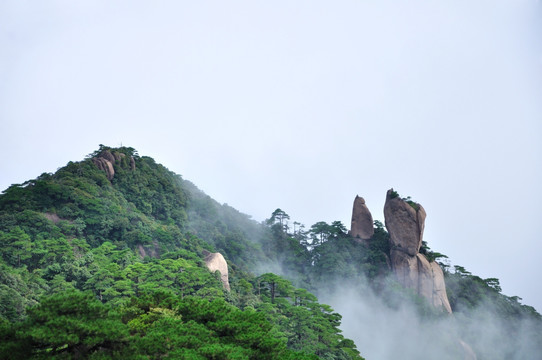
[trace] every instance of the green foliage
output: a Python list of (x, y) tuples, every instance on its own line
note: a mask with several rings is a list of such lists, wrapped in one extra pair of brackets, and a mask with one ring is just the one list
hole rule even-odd
[(494, 278), (483, 279), (470, 273), (462, 266), (456, 265), (453, 273), (445, 272), (448, 297), (451, 305), (455, 312), (464, 312), (482, 305), (488, 307), (488, 303), (494, 308), (498, 316), (508, 321), (515, 321), (525, 318), (532, 318), (542, 320), (542, 316), (536, 312), (534, 308), (524, 305), (519, 302), (520, 298), (516, 296), (509, 297), (501, 294), (501, 288), (498, 279)]
[(284, 228), (287, 224), (287, 220), (289, 220), (290, 216), (285, 212), (279, 208), (272, 213), (271, 218), (267, 220), (267, 224), (269, 225), (273, 225), (278, 223), (280, 226), (280, 228), (284, 230)]
[[(146, 157), (140, 157), (134, 149), (101, 146), (81, 162), (71, 162), (53, 174), (42, 174), (36, 179), (10, 186), (0, 198), (0, 358), (92, 358), (251, 359), (362, 359), (352, 341), (343, 337), (338, 329), (342, 317), (309, 292), (342, 278), (360, 283), (367, 279), (371, 288), (391, 307), (399, 307), (402, 301), (413, 301), (425, 319), (433, 319), (439, 316), (424, 299), (404, 289), (389, 277), (389, 236), (382, 223), (375, 221), (374, 237), (364, 244), (350, 237), (341, 221), (315, 223), (307, 230), (295, 220), (290, 228), (290, 215), (277, 208), (268, 221), (260, 224), (226, 204), (219, 204), (187, 181)], [(531, 307), (520, 304), (520, 298), (502, 295), (499, 280), (492, 278), (482, 280), (458, 265), (454, 273), (444, 270), (451, 304), (457, 314), (490, 303), (494, 315), (519, 328), (518, 319), (540, 319), (540, 315)], [(231, 292), (224, 292), (218, 273), (210, 273), (203, 262), (204, 250), (221, 252), (229, 262)], [(97, 156), (115, 161), (112, 181), (95, 164)], [(270, 273), (255, 276), (248, 272), (261, 263), (281, 270), (285, 277)], [(431, 262), (447, 257), (432, 251), (424, 241), (421, 251)], [(402, 199), (416, 209), (420, 206), (408, 197)], [(400, 197), (396, 191), (390, 197)]]
[(182, 184), (188, 195), (188, 230), (193, 236), (203, 239), (207, 242), (208, 250), (218, 251), (224, 255), (227, 260), (247, 270), (262, 262), (269, 260), (261, 247), (266, 241), (258, 241), (266, 236), (266, 228), (252, 220), (248, 216), (225, 204), (221, 205), (200, 190), (190, 182), (183, 179)]
[(10, 358), (24, 359), (33, 358), (60, 358), (66, 356), (70, 358), (86, 358), (98, 352), (110, 356), (114, 356), (122, 346), (128, 335), (128, 329), (120, 320), (119, 316), (94, 298), (93, 294), (74, 291), (69, 291), (62, 294), (58, 294), (42, 299), (39, 305), (28, 310), (28, 318), (22, 323), (18, 324), (8, 331), (3, 331), (3, 344), (0, 350), (0, 354), (4, 357), (9, 354)]
[[(407, 196), (407, 197), (400, 198), (411, 206), (415, 211), (419, 210), (420, 206), (419, 204), (412, 200), (410, 196)], [(397, 194), (396, 192), (397, 196), (400, 196)]]
[(186, 223), (187, 217), (185, 209), (187, 201), (187, 196), (180, 184), (181, 178), (168, 170), (161, 165), (155, 163), (153, 159), (148, 157), (135, 157), (135, 171), (127, 166), (115, 166), (116, 175), (113, 179), (112, 184), (115, 188), (119, 190), (127, 201), (135, 205), (137, 209), (147, 216), (151, 216), (156, 220), (168, 224), (174, 223), (182, 229)]
[(269, 321), (276, 325), (279, 332), (276, 336), (285, 336), (289, 348), (296, 350), (301, 350), (317, 355), (322, 358), (345, 359), (362, 359), (353, 342), (343, 337), (338, 328), (340, 324), (341, 316), (333, 311), (328, 305), (318, 303), (316, 297), (305, 289), (297, 289), (288, 281), (274, 274), (268, 273), (258, 276), (258, 291), (263, 302), (257, 305), (257, 309), (267, 314)]
[(400, 197), (399, 193), (396, 191), (392, 189), (391, 190), (390, 197), (391, 199), (395, 198), (399, 198), (407, 203), (415, 210), (419, 210), (420, 206), (419, 204), (412, 200), (410, 196), (404, 197)]
[[(310, 259), (310, 251), (301, 244), (307, 242), (307, 234), (294, 226), (294, 234), (288, 234), (288, 215), (283, 212), (275, 214), (274, 227), (265, 227), (227, 205), (220, 205), (189, 183), (147, 157), (141, 157), (131, 148), (110, 148), (102, 145), (82, 162), (71, 162), (53, 174), (46, 174), (20, 185), (13, 185), (0, 196), (0, 244), (3, 250), (0, 260), (0, 358), (64, 358), (305, 359), (328, 358), (360, 359), (353, 343), (342, 337), (337, 327), (340, 317), (305, 290), (297, 289), (287, 280), (271, 273), (258, 279), (246, 271), (254, 264), (278, 258), (274, 251), (279, 249), (292, 260), (291, 272), (303, 273)], [(203, 250), (220, 251), (229, 260), (232, 291), (225, 294), (218, 275), (209, 272), (202, 260)], [(115, 173), (111, 181), (95, 164), (96, 156), (112, 160)], [(347, 231), (342, 224), (336, 222), (331, 225), (332, 237)], [(286, 320), (290, 317), (296, 321), (291, 324)]]
[(429, 262), (437, 261), (437, 260), (445, 258), (446, 259), (449, 257), (445, 255), (438, 252), (435, 252), (430, 249), (426, 241), (424, 241), (426, 240), (422, 241), (422, 245), (419, 252), (425, 256)]

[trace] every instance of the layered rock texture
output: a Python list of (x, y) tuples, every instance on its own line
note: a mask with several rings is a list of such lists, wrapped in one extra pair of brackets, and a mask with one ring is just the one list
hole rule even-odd
[(356, 239), (361, 239), (363, 243), (370, 239), (374, 234), (373, 219), (371, 214), (365, 203), (365, 199), (356, 195), (353, 206), (351, 225), (351, 230), (350, 235)]
[(227, 263), (222, 254), (218, 253), (211, 253), (207, 251), (204, 251), (204, 256), (205, 256), (204, 260), (207, 267), (211, 272), (219, 271), (221, 275), (221, 279), (224, 289), (229, 292), (230, 288), (228, 274), (228, 267)]
[(107, 178), (111, 181), (113, 178), (115, 173), (114, 170), (113, 163), (108, 160), (108, 159), (101, 157), (97, 157), (92, 159), (94, 163), (98, 168), (106, 173)]
[[(114, 177), (115, 173), (114, 166), (115, 163), (119, 163), (127, 156), (123, 153), (119, 152), (113, 152), (106, 150), (100, 153), (97, 157), (92, 158), (93, 163), (101, 170), (105, 172), (108, 179), (110, 182)], [(130, 166), (131, 170), (135, 170), (135, 159), (132, 157), (130, 157)]]
[(420, 295), (426, 298), (432, 305), (449, 313), (452, 311), (447, 297), (443, 271), (436, 262), (429, 262), (424, 255), (419, 253), (422, 243), (426, 213), (423, 207), (419, 204), (401, 199), (391, 188), (387, 193), (384, 212), (386, 227), (390, 235), (390, 257), (392, 268), (399, 282), (407, 288), (413, 289)]

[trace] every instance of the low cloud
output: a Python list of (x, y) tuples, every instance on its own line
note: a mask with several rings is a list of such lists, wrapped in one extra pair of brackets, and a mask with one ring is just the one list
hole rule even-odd
[(520, 320), (512, 317), (507, 319), (495, 317), (496, 311), (492, 304), (482, 304), (471, 310), (435, 318), (421, 315), (418, 308), (411, 302), (401, 302), (398, 307), (391, 307), (388, 300), (374, 293), (369, 286), (361, 284), (352, 284), (348, 286), (338, 281), (341, 285), (332, 292), (324, 291), (319, 292), (320, 301), (329, 304), (343, 316), (341, 327), (345, 336), (354, 340), (360, 352), (365, 358), (382, 360), (391, 359), (469, 359), (469, 348), (473, 350), (478, 360), (489, 359), (542, 359), (542, 334), (540, 324), (530, 320)]

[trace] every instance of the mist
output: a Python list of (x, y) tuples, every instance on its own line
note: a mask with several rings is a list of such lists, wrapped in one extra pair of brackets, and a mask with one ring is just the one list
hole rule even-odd
[[(432, 246), (483, 277), (498, 277), (506, 294), (519, 295), (540, 310), (542, 306), (540, 273), (542, 193), (542, 134), (542, 81), (541, 2), (533, 0), (459, 1), (297, 2), (185, 2), (163, 1), (158, 5), (140, 1), (32, 2), (16, 0), (0, 3), (0, 119), (0, 153), (9, 155), (0, 164), (0, 191), (81, 158), (101, 144), (131, 146), (191, 180), (221, 203), (225, 202), (261, 221), (279, 206), (304, 223), (350, 219), (350, 204), (356, 193), (364, 197), (375, 218), (382, 220), (381, 210), (385, 191), (392, 186), (421, 202), (428, 211), (426, 237)], [(473, 348), (500, 349), (514, 348), (517, 358), (535, 359), (532, 337), (506, 333), (506, 324), (494, 324), (483, 306), (467, 316), (428, 323), (417, 314), (412, 303), (391, 310), (366, 285), (354, 292), (344, 285), (326, 299), (342, 314), (345, 334), (355, 339), (366, 359), (422, 358), (433, 349), (441, 357), (431, 340), (435, 334), (458, 332)], [(281, 273), (280, 263), (258, 269)]]
[[(332, 306), (334, 310), (342, 315), (342, 329), (346, 337), (354, 340), (361, 354), (367, 359), (385, 360), (390, 359), (468, 359), (469, 347), (474, 351), (478, 360), (491, 359), (515, 359), (529, 360), (542, 359), (542, 327), (530, 320), (497, 319), (490, 303), (483, 304), (473, 309), (435, 317), (422, 315), (416, 305), (403, 299), (398, 306), (390, 306), (394, 301), (376, 294), (368, 284), (350, 283), (344, 279), (337, 279), (331, 291), (326, 287), (318, 290), (319, 300)], [(469, 345), (465, 350), (461, 342)]]
[[(532, 306), (525, 309), (517, 297), (509, 297), (503, 294), (496, 279), (495, 288), (485, 290), (476, 284), (488, 282), (464, 269), (451, 271), (451, 260), (446, 259), (440, 267), (444, 269), (448, 296), (456, 295), (449, 299), (454, 310), (452, 314), (436, 308), (414, 290), (404, 288), (398, 281), (388, 265), (378, 270), (379, 274), (369, 279), (364, 276), (364, 262), (351, 262), (357, 257), (342, 257), (346, 250), (370, 255), (373, 248), (358, 243), (348, 235), (344, 234), (316, 246), (324, 248), (313, 254), (312, 269), (305, 269), (303, 277), (293, 267), (287, 250), (273, 260), (262, 262), (252, 269), (258, 275), (269, 272), (278, 274), (290, 280), (297, 287), (307, 288), (317, 296), (319, 302), (331, 305), (334, 310), (342, 316), (341, 328), (345, 337), (353, 340), (362, 356), (367, 359), (388, 360), (402, 359), (483, 360), (495, 359), (530, 360), (542, 359), (542, 319)], [(320, 256), (329, 258), (324, 261), (326, 272), (322, 274), (322, 265), (317, 265)], [(294, 234), (283, 232), (281, 236), (296, 236)], [(345, 271), (349, 275), (337, 276)], [(486, 290), (495, 291), (482, 295)], [(345, 247), (345, 243), (356, 244)], [(371, 241), (378, 241), (374, 235)], [(315, 247), (309, 246), (313, 252)]]

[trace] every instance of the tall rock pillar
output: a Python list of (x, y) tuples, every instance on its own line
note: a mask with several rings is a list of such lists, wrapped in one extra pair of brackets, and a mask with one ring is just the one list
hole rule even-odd
[(360, 242), (363, 242), (370, 239), (374, 234), (373, 219), (371, 214), (365, 203), (365, 201), (362, 197), (356, 196), (353, 206), (351, 225), (351, 231), (350, 235), (354, 238), (364, 240)]
[(401, 199), (396, 192), (390, 189), (387, 193), (384, 212), (386, 227), (390, 235), (390, 258), (392, 267), (397, 279), (403, 286), (414, 290), (420, 295), (425, 297), (432, 305), (449, 313), (452, 312), (447, 296), (442, 269), (436, 262), (429, 262), (424, 255), (419, 253), (422, 244), (426, 213), (423, 207), (419, 204)]

